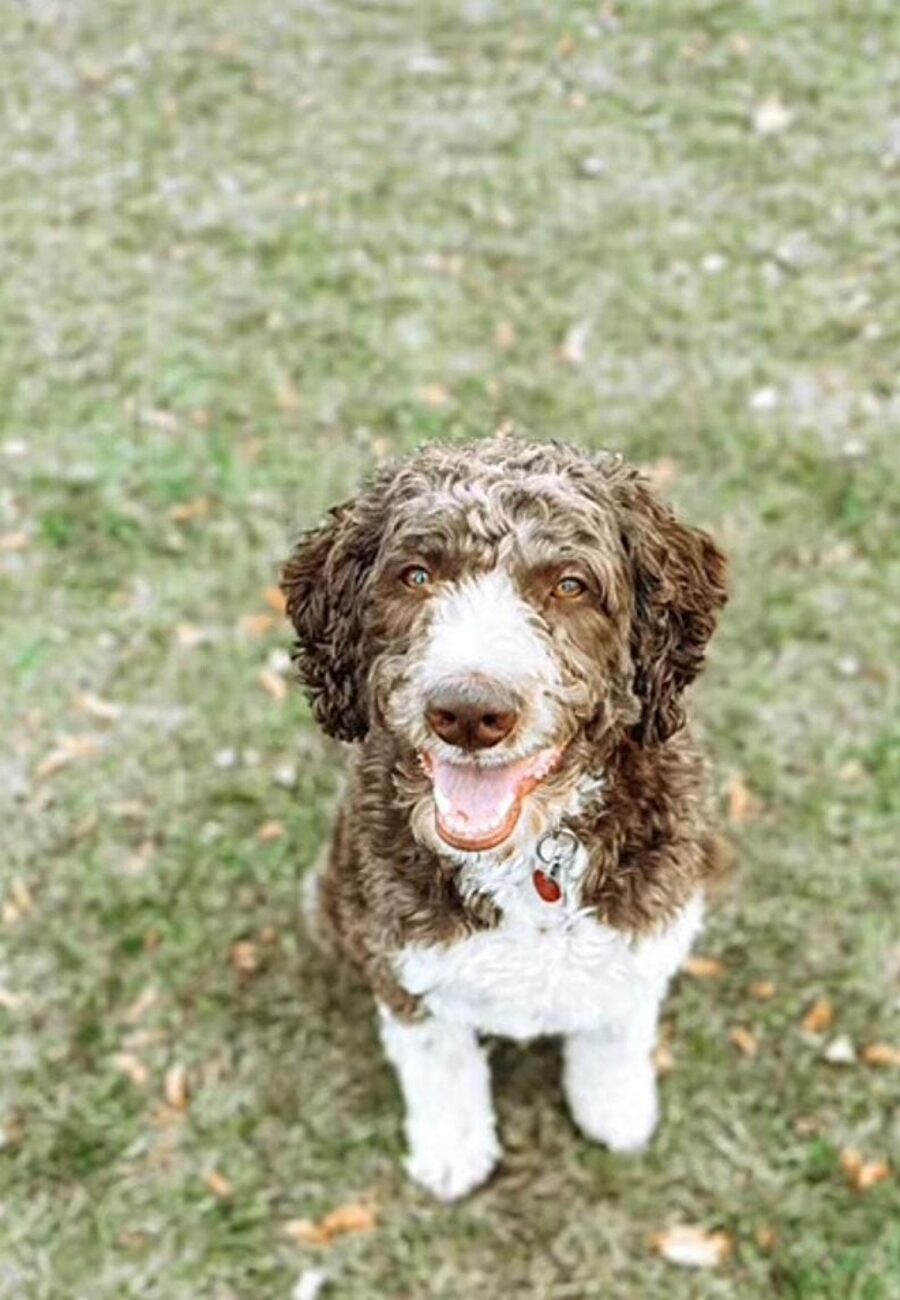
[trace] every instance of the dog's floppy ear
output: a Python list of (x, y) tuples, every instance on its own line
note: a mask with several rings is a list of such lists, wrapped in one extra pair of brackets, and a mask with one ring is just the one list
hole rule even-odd
[(281, 587), (286, 599), (286, 610), (297, 634), (294, 656), (317, 722), (330, 736), (347, 741), (362, 739), (368, 729), (364, 627), (367, 583), (380, 546), (384, 517), (379, 493), (372, 491), (332, 509), (322, 525), (303, 534), (282, 571)]
[(685, 716), (680, 696), (702, 669), (706, 646), (715, 628), (718, 612), (726, 602), (726, 560), (707, 533), (680, 523), (669, 508), (658, 501), (638, 473), (631, 471), (613, 487), (621, 510), (623, 541), (631, 562), (634, 591), (634, 607), (631, 635), (631, 654), (635, 669), (633, 688), (641, 706), (641, 715), (633, 733), (643, 746), (664, 742), (684, 724)]

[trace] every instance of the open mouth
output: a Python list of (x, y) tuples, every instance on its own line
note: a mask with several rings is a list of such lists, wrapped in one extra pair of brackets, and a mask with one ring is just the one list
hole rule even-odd
[(423, 767), (432, 780), (437, 832), (441, 839), (453, 848), (471, 852), (486, 851), (499, 846), (511, 835), (517, 824), (526, 798), (550, 772), (558, 761), (560, 749), (554, 747), (544, 749), (528, 757), (505, 764), (482, 767), (473, 763), (457, 764), (426, 754), (421, 755)]

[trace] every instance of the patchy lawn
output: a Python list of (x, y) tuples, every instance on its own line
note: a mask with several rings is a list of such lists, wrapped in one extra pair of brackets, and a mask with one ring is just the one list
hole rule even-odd
[[(29, 0), (6, 13), (0, 63), (5, 135), (0, 161), (0, 627), (4, 683), (0, 783), (6, 833), (0, 885), (0, 1296), (5, 1300), (266, 1300), (288, 1296), (303, 1269), (323, 1265), (336, 1298), (443, 1297), (891, 1300), (900, 1294), (900, 1072), (860, 1059), (867, 1043), (900, 1044), (898, 625), (900, 18), (894, 0), (638, 3), (285, 0), (278, 4)], [(619, 450), (649, 465), (684, 511), (715, 530), (733, 557), (734, 600), (695, 700), (743, 868), (703, 942), (722, 973), (679, 981), (666, 1020), (674, 1067), (664, 1078), (665, 1121), (649, 1156), (633, 1163), (576, 1137), (560, 1103), (555, 1047), (497, 1045), (494, 1062), (507, 1162), (493, 1185), (456, 1209), (438, 1207), (402, 1178), (399, 1096), (375, 1041), (369, 998), (333, 972), (297, 933), (297, 887), (326, 836), (340, 756), (313, 732), (299, 691), (284, 697), (286, 631), (265, 598), (292, 535), (388, 452), (505, 424)], [(678, 1222), (729, 1233), (734, 1251), (718, 1268), (691, 1274), (652, 1253), (649, 1236)], [(362, 1202), (377, 1207), (377, 1226), (318, 1248), (295, 1240), (284, 1224)], [(861, 1192), (840, 1160), (847, 1147), (894, 1173)]]

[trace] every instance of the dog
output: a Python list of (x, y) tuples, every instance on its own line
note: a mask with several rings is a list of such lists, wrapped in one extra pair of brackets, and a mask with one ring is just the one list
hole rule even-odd
[(497, 437), (467, 445), (435, 446), (378, 470), (359, 494), (302, 537), (282, 572), (286, 609), (296, 633), (295, 659), (316, 720), (327, 734), (353, 744), (348, 785), (324, 868), (311, 877), (310, 910), (318, 930), (373, 991), (382, 1041), (404, 1094), (408, 1174), (447, 1202), (483, 1184), (501, 1157), (482, 1036), (562, 1036), (564, 1093), (581, 1132), (617, 1152), (640, 1152), (655, 1130), (658, 1112), (654, 1057), (660, 1003), (702, 925), (705, 895), (724, 858), (706, 807), (704, 763), (685, 726), (683, 691), (698, 674), (726, 594), (724, 557), (708, 534), (679, 522), (637, 470), (615, 455)]

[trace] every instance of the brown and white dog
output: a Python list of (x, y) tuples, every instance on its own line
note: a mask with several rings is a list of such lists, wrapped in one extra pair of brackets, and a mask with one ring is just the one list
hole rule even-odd
[(703, 922), (704, 890), (722, 857), (706, 814), (703, 764), (686, 731), (681, 694), (698, 673), (725, 594), (723, 557), (708, 535), (679, 523), (637, 471), (611, 455), (497, 438), (467, 446), (435, 447), (378, 471), (361, 493), (301, 539), (283, 574), (287, 610), (297, 632), (297, 662), (318, 723), (332, 736), (357, 743), (327, 865), (312, 878), (311, 902), (319, 930), (371, 987), (378, 1003), (382, 1039), (405, 1096), (410, 1175), (443, 1199), (459, 1198), (487, 1178), (500, 1155), (481, 1034), (564, 1037), (564, 1088), (573, 1117), (585, 1134), (617, 1151), (639, 1151), (650, 1138), (658, 1118), (653, 1054), (660, 1001)]

